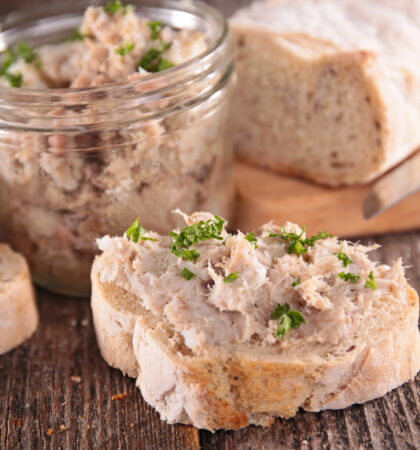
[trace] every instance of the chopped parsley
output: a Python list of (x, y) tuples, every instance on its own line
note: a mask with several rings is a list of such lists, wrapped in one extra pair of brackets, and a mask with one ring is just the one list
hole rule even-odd
[(146, 53), (141, 60), (137, 67), (137, 69), (141, 67), (149, 72), (158, 72), (173, 67), (173, 63), (161, 57), (162, 54), (171, 47), (171, 43), (160, 42), (157, 47), (151, 47)]
[(126, 234), (128, 238), (130, 238), (133, 242), (138, 243), (139, 239), (143, 240), (158, 241), (158, 239), (151, 238), (144, 235), (148, 232), (147, 231), (139, 222), (139, 218), (136, 218), (136, 219), (130, 227), (126, 230)]
[(368, 277), (370, 279), (365, 282), (365, 288), (372, 288), (373, 290), (377, 290), (378, 288), (377, 284), (374, 279), (373, 271), (371, 271)]
[(239, 272), (233, 272), (224, 278), (224, 282), (227, 283), (231, 283), (238, 279), (239, 277)]
[(348, 265), (349, 265), (353, 263), (353, 262), (349, 256), (341, 250), (340, 251), (337, 255), (336, 253), (338, 259), (341, 261), (345, 269)]
[(10, 67), (16, 60), (16, 56), (13, 50), (14, 49), (8, 48), (4, 53), (2, 64), (0, 68), (0, 75), (3, 76), (5, 75)]
[(301, 284), (301, 281), (299, 277), (296, 281), (291, 284), (294, 288), (295, 287)]
[(197, 275), (192, 272), (186, 267), (185, 266), (181, 273), (185, 279), (190, 280), (196, 277), (196, 276)]
[(255, 248), (258, 248), (258, 244), (257, 243), (258, 241), (256, 237), (255, 236), (255, 232), (251, 232), (245, 236), (245, 239), (250, 242), (250, 243), (254, 245)]
[(212, 239), (223, 240), (221, 236), (223, 228), (224, 220), (216, 215), (214, 219), (210, 219), (205, 222), (201, 220), (198, 224), (193, 224), (184, 228), (179, 234), (173, 231), (168, 234), (174, 238), (171, 248), (173, 254), (186, 260), (195, 261), (200, 255), (196, 249), (188, 249), (192, 245), (198, 242)]
[(12, 73), (10, 72), (6, 72), (4, 76), (9, 82), (10, 86), (18, 88), (22, 86), (23, 78), (23, 76), (21, 72)]
[(306, 324), (307, 323), (305, 318), (301, 312), (296, 310), (291, 310), (289, 304), (285, 303), (286, 304), (278, 304), (273, 313), (272, 314), (272, 319), (277, 320), (278, 318), (278, 323), (276, 331), (276, 336), (282, 339), (286, 334), (290, 332), (292, 328), (298, 328), (302, 323)]
[(161, 58), (157, 67), (157, 72), (158, 72), (169, 69), (173, 67), (174, 67), (174, 63), (164, 58)]
[(83, 41), (85, 37), (80, 30), (79, 26), (78, 28), (75, 29), (70, 38), (70, 40), (75, 41)]
[(335, 235), (329, 234), (325, 231), (320, 232), (316, 235), (309, 238), (301, 239), (306, 229), (303, 225), (300, 235), (294, 232), (290, 233), (287, 233), (283, 226), (281, 229), (281, 233), (274, 233), (270, 232), (269, 237), (279, 237), (287, 243), (289, 244), (287, 250), (289, 254), (293, 254), (299, 255), (303, 254), (307, 252), (309, 247), (313, 247), (316, 241), (330, 237), (334, 237)]
[(352, 284), (356, 284), (360, 277), (359, 275), (356, 275), (350, 272), (346, 273), (344, 272), (342, 272), (338, 274), (339, 278), (352, 283)]
[(125, 5), (119, 0), (109, 0), (103, 8), (105, 12), (111, 15), (113, 15), (119, 11), (121, 10), (125, 16), (129, 11), (133, 9), (133, 5)]
[(158, 37), (163, 27), (163, 22), (159, 21), (151, 21), (146, 25), (148, 25), (151, 31), (151, 39), (156, 40)]
[(119, 46), (115, 51), (115, 53), (119, 54), (120, 56), (124, 56), (134, 49), (136, 43), (126, 42), (125, 43)]
[(18, 42), (16, 49), (18, 56), (28, 63), (31, 63), (37, 59), (37, 55), (35, 51), (29, 45), (25, 40), (22, 40)]

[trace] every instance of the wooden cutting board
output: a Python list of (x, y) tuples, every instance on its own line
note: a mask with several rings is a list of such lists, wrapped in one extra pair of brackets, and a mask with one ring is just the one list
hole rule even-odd
[(296, 178), (277, 174), (271, 171), (253, 167), (243, 163), (236, 162), (236, 185), (237, 195), (236, 211), (233, 223), (234, 228), (247, 232), (254, 230), (263, 224), (272, 220), (279, 224), (290, 221), (307, 226), (307, 231), (311, 234), (324, 230), (343, 237), (359, 236), (420, 228), (420, 191), (367, 222), (363, 217), (362, 206), (371, 184), (340, 188), (329, 188)]

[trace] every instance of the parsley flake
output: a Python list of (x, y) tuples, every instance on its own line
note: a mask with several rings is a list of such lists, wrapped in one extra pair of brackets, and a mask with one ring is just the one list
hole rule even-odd
[(239, 272), (233, 272), (224, 278), (224, 282), (227, 283), (231, 283), (238, 279), (239, 277)]
[(162, 54), (171, 47), (171, 43), (160, 42), (160, 44), (156, 47), (151, 47), (146, 53), (141, 60), (137, 67), (137, 69), (141, 67), (149, 72), (158, 72), (173, 67), (173, 63), (161, 57)]
[(374, 279), (373, 271), (372, 270), (369, 274), (369, 281), (368, 279), (365, 283), (365, 288), (372, 288), (373, 290), (377, 290), (378, 288), (378, 287), (375, 280)]
[(301, 281), (299, 277), (296, 281), (291, 284), (294, 288), (295, 287), (301, 284)]
[(158, 37), (163, 27), (163, 22), (159, 21), (151, 21), (146, 25), (148, 25), (151, 31), (151, 38), (152, 40), (156, 40)]
[(360, 277), (359, 275), (356, 275), (350, 272), (346, 273), (344, 272), (342, 272), (338, 274), (339, 278), (352, 283), (352, 284), (356, 284)]
[(79, 27), (73, 31), (73, 32), (70, 38), (70, 40), (75, 41), (83, 41), (85, 37), (85, 35), (81, 32)]
[(13, 50), (14, 49), (8, 48), (4, 53), (2, 64), (0, 68), (0, 76), (4, 76), (10, 67), (16, 60), (16, 56)]
[(336, 253), (338, 259), (341, 261), (345, 269), (348, 265), (349, 265), (353, 263), (353, 262), (349, 256), (341, 250), (340, 251), (337, 255)]
[(4, 76), (8, 81), (10, 85), (10, 86), (14, 87), (19, 88), (22, 86), (23, 78), (23, 76), (21, 72), (12, 73), (10, 72), (6, 72)]
[(25, 40), (22, 40), (18, 42), (16, 49), (17, 53), (24, 61), (28, 63), (32, 63), (37, 57), (37, 55), (35, 51), (29, 45)]
[(115, 53), (119, 54), (120, 56), (124, 56), (134, 49), (135, 45), (135, 43), (126, 42), (118, 47), (115, 51)]
[(245, 236), (245, 239), (250, 242), (250, 243), (254, 245), (255, 248), (258, 248), (258, 244), (257, 243), (258, 241), (256, 237), (255, 236), (255, 232), (251, 232)]
[(144, 235), (148, 232), (147, 231), (139, 222), (139, 218), (136, 218), (136, 219), (130, 227), (126, 230), (126, 234), (128, 238), (130, 238), (133, 242), (138, 243), (139, 239), (143, 240), (158, 241), (158, 239), (152, 238), (146, 236)]
[(294, 232), (288, 233), (282, 226), (281, 233), (274, 233), (270, 232), (269, 235), (271, 237), (279, 237), (287, 243), (289, 244), (287, 250), (289, 254), (293, 254), (299, 255), (303, 254), (307, 252), (309, 247), (313, 247), (316, 241), (330, 237), (335, 237), (331, 234), (329, 234), (325, 231), (320, 232), (316, 235), (309, 238), (301, 239), (306, 229), (304, 225), (300, 234)]
[(103, 10), (107, 13), (111, 15), (113, 15), (119, 11), (121, 9), (124, 15), (131, 11), (133, 9), (133, 5), (125, 5), (119, 0), (109, 0), (103, 8)]
[(196, 276), (197, 275), (192, 272), (186, 267), (185, 266), (181, 273), (185, 279), (190, 280), (196, 277)]
[(197, 259), (200, 255), (196, 249), (188, 249), (192, 245), (198, 242), (212, 239), (223, 240), (221, 233), (223, 229), (224, 220), (216, 215), (214, 219), (210, 219), (205, 222), (201, 220), (198, 224), (193, 224), (184, 228), (179, 234), (173, 231), (168, 234), (174, 238), (171, 248), (173, 254), (186, 260), (193, 261)]
[(298, 328), (302, 323), (306, 324), (307, 323), (305, 318), (301, 312), (296, 310), (291, 310), (289, 304), (285, 303), (286, 304), (278, 304), (273, 313), (272, 314), (272, 319), (277, 320), (278, 318), (278, 323), (276, 331), (276, 336), (282, 339), (286, 334), (290, 332), (292, 328)]

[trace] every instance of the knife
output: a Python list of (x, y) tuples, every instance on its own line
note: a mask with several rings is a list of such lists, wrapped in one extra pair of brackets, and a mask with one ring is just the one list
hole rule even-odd
[(415, 155), (393, 170), (385, 175), (377, 181), (369, 192), (363, 204), (363, 210), (364, 218), (368, 220), (381, 213), (392, 206), (398, 203), (407, 197), (420, 189), (420, 152), (417, 152)]

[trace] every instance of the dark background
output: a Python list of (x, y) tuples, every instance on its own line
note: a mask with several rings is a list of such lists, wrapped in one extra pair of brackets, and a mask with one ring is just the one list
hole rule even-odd
[[(88, 301), (58, 296), (39, 289), (38, 296), (41, 323), (33, 338), (17, 349), (0, 357), (0, 449), (35, 448), (113, 448), (198, 449), (202, 448), (231, 449), (293, 449), (322, 448), (345, 449), (353, 448), (376, 449), (416, 449), (420, 442), (420, 377), (377, 400), (338, 411), (326, 411), (317, 414), (300, 411), (293, 420), (278, 419), (271, 428), (249, 427), (239, 431), (221, 431), (212, 433), (181, 425), (170, 426), (160, 420), (158, 414), (144, 402), (133, 380), (123, 376), (120, 372), (107, 366), (97, 349)], [(384, 247), (375, 254), (375, 258), (389, 264), (401, 256), (408, 267), (407, 274), (413, 286), (420, 291), (420, 231), (364, 238), (362, 242), (377, 241)], [(0, 0), (0, 15), (22, 7), (30, 7), (43, 2), (38, 0)], [(239, 6), (248, 4), (249, 0), (215, 0), (209, 2), (229, 14)], [(112, 401), (112, 395), (127, 392), (127, 398)], [(51, 436), (46, 435), (48, 428), (52, 430)]]

